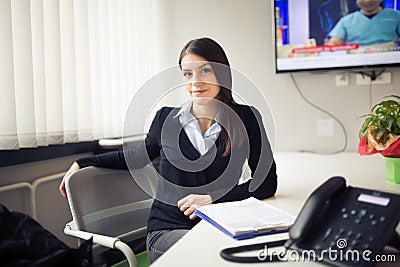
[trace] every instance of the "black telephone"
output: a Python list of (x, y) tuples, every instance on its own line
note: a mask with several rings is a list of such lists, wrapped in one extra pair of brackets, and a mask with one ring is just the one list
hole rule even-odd
[[(260, 257), (242, 257), (233, 255), (234, 253), (258, 249), (262, 249), (265, 245), (269, 247), (285, 245), (287, 255), (294, 254), (289, 252), (295, 252), (296, 256), (307, 256), (309, 260), (313, 260), (336, 266), (369, 266), (375, 263), (374, 258), (383, 252), (384, 246), (389, 245), (400, 251), (400, 239), (396, 229), (400, 219), (400, 195), (366, 189), (347, 186), (344, 177), (332, 177), (316, 189), (310, 196), (300, 212), (294, 224), (289, 231), (289, 239), (266, 243), (223, 249), (220, 254), (225, 259), (238, 262), (260, 262)], [(280, 258), (275, 255), (269, 261), (276, 261)]]

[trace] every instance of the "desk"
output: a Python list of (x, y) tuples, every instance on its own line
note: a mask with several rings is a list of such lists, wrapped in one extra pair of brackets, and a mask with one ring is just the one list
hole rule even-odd
[[(265, 201), (295, 215), (297, 215), (311, 192), (328, 178), (334, 176), (342, 176), (346, 178), (347, 184), (356, 187), (361, 187), (391, 192), (400, 193), (400, 185), (386, 183), (384, 158), (379, 155), (375, 155), (362, 157), (355, 153), (343, 153), (336, 155), (322, 155), (303, 153), (280, 152), (275, 155), (278, 173), (278, 191), (275, 197)], [(184, 266), (194, 267), (199, 266), (243, 266), (243, 264), (228, 262), (221, 258), (219, 254), (220, 250), (226, 247), (257, 243), (287, 238), (287, 233), (265, 236), (239, 241), (232, 239), (205, 221), (201, 221), (152, 265), (153, 267)], [(302, 266), (319, 266), (314, 262), (278, 262), (279, 266)], [(272, 263), (258, 263), (256, 264), (247, 264), (247, 266), (271, 266)], [(399, 232), (400, 227), (396, 227)]]

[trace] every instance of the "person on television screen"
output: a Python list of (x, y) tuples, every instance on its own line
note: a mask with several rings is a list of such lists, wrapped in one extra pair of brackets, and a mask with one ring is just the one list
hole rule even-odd
[[(181, 51), (178, 62), (185, 88), (191, 98), (180, 107), (162, 107), (156, 114), (144, 141), (138, 145), (131, 148), (82, 158), (73, 163), (59, 186), (60, 193), (66, 198), (65, 178), (81, 168), (91, 166), (124, 169), (136, 169), (141, 168), (157, 159), (159, 160), (157, 193), (151, 209), (147, 227), (147, 250), (150, 262), (153, 262), (201, 220), (194, 214), (196, 207), (213, 203), (242, 200), (252, 196), (259, 199), (269, 198), (275, 194), (277, 187), (276, 165), (260, 112), (254, 107), (234, 102), (232, 91), (232, 74), (228, 59), (222, 47), (210, 37), (190, 40)], [(251, 180), (239, 182), (247, 161), (251, 172)]]
[(329, 33), (333, 28), (338, 21), (343, 17), (359, 9), (356, 2), (353, 0), (320, 0), (321, 3), (319, 4), (317, 9), (318, 13), (319, 21), (319, 25), (323, 33), (323, 37), (322, 41), (327, 38), (329, 38)]
[(382, 6), (383, 0), (356, 0), (360, 10), (349, 14), (341, 18), (329, 34), (330, 39), (325, 42), (326, 45), (333, 45), (345, 43), (351, 43), (358, 44), (361, 46), (367, 46), (385, 43), (398, 43), (400, 36), (400, 12), (396, 10), (384, 8)]

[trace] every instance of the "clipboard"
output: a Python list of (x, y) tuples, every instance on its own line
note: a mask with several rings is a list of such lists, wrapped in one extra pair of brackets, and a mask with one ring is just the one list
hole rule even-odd
[(195, 212), (195, 215), (206, 221), (227, 235), (237, 240), (252, 238), (257, 236), (278, 233), (287, 232), (293, 224), (296, 217), (288, 213), (269, 204), (251, 197), (244, 200), (207, 205), (198, 207)]

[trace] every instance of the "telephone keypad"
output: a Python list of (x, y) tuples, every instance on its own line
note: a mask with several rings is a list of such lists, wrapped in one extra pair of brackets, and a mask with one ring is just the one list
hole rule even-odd
[[(317, 250), (322, 247), (326, 247), (327, 243), (333, 249), (339, 248), (337, 247), (338, 240), (342, 240), (346, 242), (346, 247), (342, 247), (339, 249), (349, 250), (353, 250), (368, 249), (375, 239), (371, 236), (367, 237), (369, 238), (364, 238), (363, 232), (355, 232), (352, 230), (345, 230), (343, 227), (336, 231), (334, 231), (329, 227), (325, 233), (325, 234), (330, 233), (322, 239), (322, 243), (315, 246)], [(327, 238), (331, 236), (333, 238)]]
[[(374, 237), (372, 236), (366, 236), (367, 232), (363, 229), (366, 227), (377, 226), (381, 223), (383, 223), (387, 220), (385, 216), (380, 214), (380, 209), (369, 209), (361, 205), (357, 205), (356, 207), (350, 209), (343, 206), (340, 210), (343, 222), (339, 223), (343, 226), (336, 230), (330, 227), (325, 230), (320, 243), (315, 246), (316, 249), (323, 247), (329, 246), (333, 248), (347, 250), (365, 250), (373, 247)], [(338, 247), (338, 240), (340, 239), (346, 242), (346, 247)], [(355, 231), (355, 229), (359, 229), (359, 231)]]
[(359, 208), (361, 209), (351, 209), (350, 212), (347, 208), (343, 207), (341, 210), (342, 215), (342, 219), (347, 219), (351, 218), (353, 223), (359, 225), (364, 223), (364, 222), (370, 225), (375, 226), (386, 221), (386, 217), (382, 215), (378, 215), (375, 213), (368, 212), (367, 208), (361, 207)]

